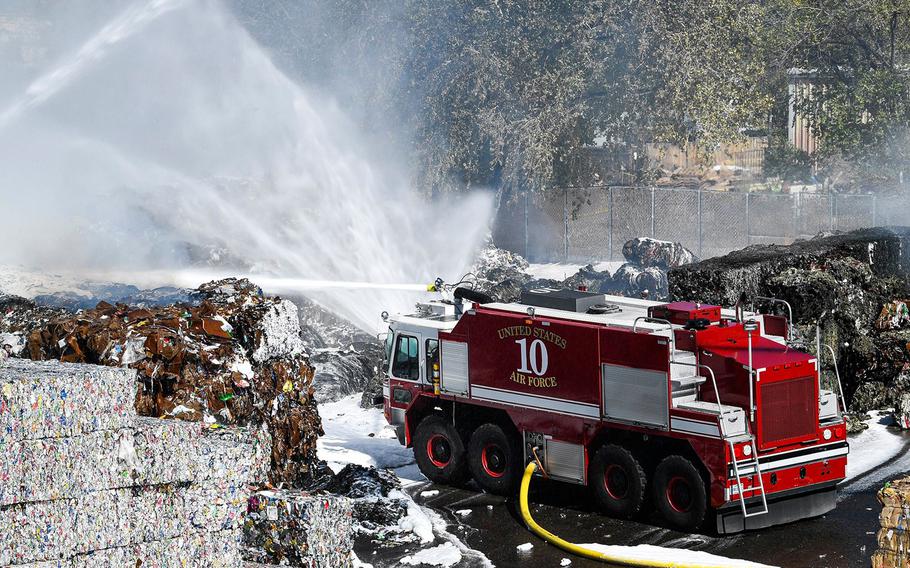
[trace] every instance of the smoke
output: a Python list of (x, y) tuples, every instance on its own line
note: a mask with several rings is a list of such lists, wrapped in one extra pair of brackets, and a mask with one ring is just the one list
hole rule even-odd
[[(183, 281), (190, 268), (228, 269), (307, 281), (351, 281), (377, 284), (429, 282), (437, 276), (456, 277), (468, 266), (488, 227), (492, 207), (488, 196), (474, 195), (447, 202), (428, 202), (402, 182), (406, 173), (397, 164), (381, 163), (362, 141), (366, 139), (324, 91), (317, 93), (288, 79), (220, 1), (208, 0), (145, 0), (127, 6), (85, 39), (37, 72), (29, 84), (0, 107), (0, 262), (26, 264), (48, 270), (132, 272), (134, 284), (143, 284), (144, 274), (174, 273), (173, 282)], [(380, 310), (406, 309), (415, 293), (351, 286), (307, 294), (365, 329), (373, 329)]]

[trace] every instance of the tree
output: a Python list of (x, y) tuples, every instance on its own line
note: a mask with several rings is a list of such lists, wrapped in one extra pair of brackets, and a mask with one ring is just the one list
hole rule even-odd
[(897, 177), (899, 170), (906, 167), (910, 149), (910, 8), (905, 1), (879, 0), (848, 0), (811, 3), (793, 2), (790, 14), (790, 24), (794, 30), (791, 65), (813, 71), (817, 77), (812, 96), (801, 100), (797, 110), (807, 117), (819, 141), (819, 163), (830, 173), (834, 166), (845, 162), (854, 169), (856, 178), (878, 180)]

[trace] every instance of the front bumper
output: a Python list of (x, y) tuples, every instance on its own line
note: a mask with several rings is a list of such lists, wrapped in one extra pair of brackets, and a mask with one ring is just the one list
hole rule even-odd
[[(775, 493), (768, 495), (768, 514), (744, 518), (739, 500), (731, 502), (716, 510), (716, 529), (719, 534), (729, 534), (781, 524), (822, 515), (836, 508), (837, 482), (832, 482)], [(760, 496), (746, 499), (747, 511), (760, 502)]]

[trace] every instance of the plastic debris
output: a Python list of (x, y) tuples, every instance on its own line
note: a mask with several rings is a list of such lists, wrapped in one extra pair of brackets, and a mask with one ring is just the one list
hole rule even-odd
[(353, 532), (352, 503), (349, 498), (330, 495), (315, 495), (299, 491), (259, 491), (250, 496), (244, 533), (245, 557), (254, 562), (314, 568), (347, 568), (352, 566)]

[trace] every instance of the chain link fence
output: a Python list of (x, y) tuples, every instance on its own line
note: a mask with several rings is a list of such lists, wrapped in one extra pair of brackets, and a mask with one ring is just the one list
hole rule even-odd
[(902, 224), (907, 209), (901, 198), (878, 199), (873, 195), (849, 195), (802, 193), (797, 194), (732, 192), (673, 188), (598, 187), (553, 190), (540, 197), (527, 196), (501, 205), (494, 229), (494, 240), (498, 246), (517, 252), (534, 262), (584, 262), (622, 259), (622, 245), (635, 237), (649, 237), (681, 243), (702, 258), (717, 256), (754, 244), (787, 244), (798, 238), (809, 238), (823, 231), (834, 230), (844, 231), (879, 225)]

